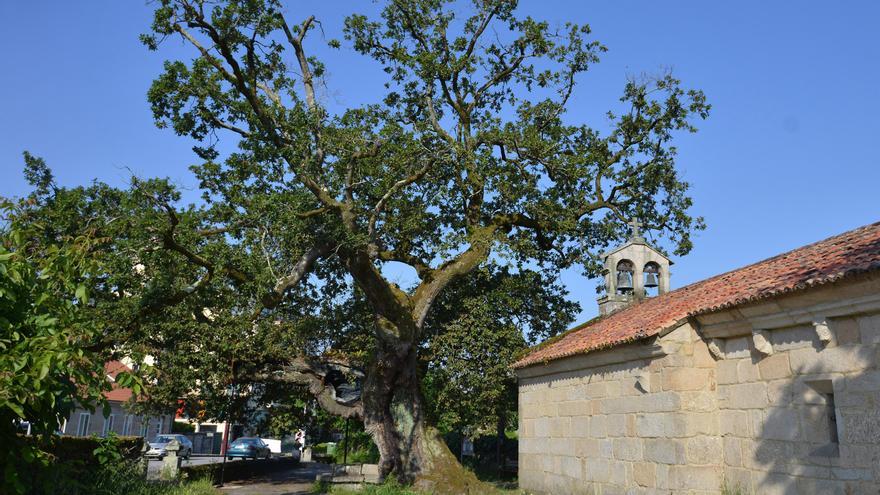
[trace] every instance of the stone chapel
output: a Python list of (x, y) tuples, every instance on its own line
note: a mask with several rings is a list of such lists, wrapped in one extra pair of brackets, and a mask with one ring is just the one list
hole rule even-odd
[(532, 349), (514, 366), (519, 382), (519, 484), (526, 492), (550, 494), (880, 494), (880, 226), (878, 222), (670, 292), (670, 260), (640, 237), (636, 223), (630, 241), (605, 255), (605, 293), (599, 300), (600, 316)]

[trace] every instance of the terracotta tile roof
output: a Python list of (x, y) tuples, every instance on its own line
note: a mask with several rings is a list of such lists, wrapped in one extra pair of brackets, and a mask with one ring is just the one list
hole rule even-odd
[(534, 348), (531, 352), (514, 364), (513, 368), (520, 368), (577, 354), (582, 354), (657, 335), (664, 330), (678, 325), (689, 317), (836, 281), (848, 276), (880, 269), (880, 221), (794, 250), (748, 266), (689, 285), (578, 326), (559, 336)]
[[(114, 381), (112, 384), (112, 389), (104, 393), (105, 398), (110, 401), (117, 401), (124, 402), (129, 401), (133, 394), (131, 390), (132, 389), (119, 387)], [(105, 372), (107, 375), (115, 380), (117, 374), (123, 371), (131, 371), (130, 368), (121, 362), (117, 361), (108, 361), (104, 366)]]

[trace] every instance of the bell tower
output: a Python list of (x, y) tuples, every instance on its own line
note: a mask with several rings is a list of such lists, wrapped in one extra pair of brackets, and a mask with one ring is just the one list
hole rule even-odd
[(651, 246), (641, 234), (641, 222), (634, 220), (628, 224), (632, 227), (631, 236), (625, 244), (603, 255), (606, 293), (598, 301), (601, 315), (606, 315), (628, 306), (639, 300), (668, 292), (671, 260)]

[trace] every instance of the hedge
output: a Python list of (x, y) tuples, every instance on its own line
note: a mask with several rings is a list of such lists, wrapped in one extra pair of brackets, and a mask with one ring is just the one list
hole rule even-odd
[[(98, 447), (101, 439), (93, 437), (60, 436), (45, 450), (56, 457), (56, 461), (65, 463), (74, 462), (81, 462), (87, 465), (97, 465), (97, 460), (93, 454)], [(144, 438), (137, 436), (117, 436), (117, 443), (124, 458), (130, 460), (135, 460), (140, 457)]]
[[(99, 446), (102, 439), (94, 437), (59, 436), (51, 438), (48, 443), (39, 443), (36, 437), (19, 435), (23, 441), (32, 443), (45, 452), (53, 456), (55, 462), (68, 463), (82, 463), (88, 465), (94, 465), (98, 462), (93, 453)], [(124, 458), (130, 460), (136, 460), (141, 456), (141, 452), (144, 441), (142, 437), (136, 436), (116, 436), (117, 444)]]
[[(64, 493), (77, 491), (81, 481), (90, 479), (99, 469), (99, 459), (93, 454), (103, 439), (92, 437), (74, 437), (70, 436), (52, 437), (42, 441), (35, 437), (18, 435), (17, 439), (22, 443), (30, 443), (49, 455), (49, 464), (21, 460), (8, 468), (15, 469), (22, 481), (28, 489), (28, 493), (58, 493), (61, 486), (65, 487)], [(142, 437), (116, 437), (116, 444), (124, 459), (135, 460), (140, 457), (143, 441)], [(3, 444), (0, 448), (15, 448)]]

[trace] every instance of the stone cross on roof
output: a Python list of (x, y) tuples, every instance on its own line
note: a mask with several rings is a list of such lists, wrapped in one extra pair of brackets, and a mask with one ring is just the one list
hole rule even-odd
[(632, 221), (628, 222), (632, 229), (631, 238), (635, 239), (638, 238), (642, 238), (641, 232), (641, 228), (644, 224), (637, 219), (633, 219)]

